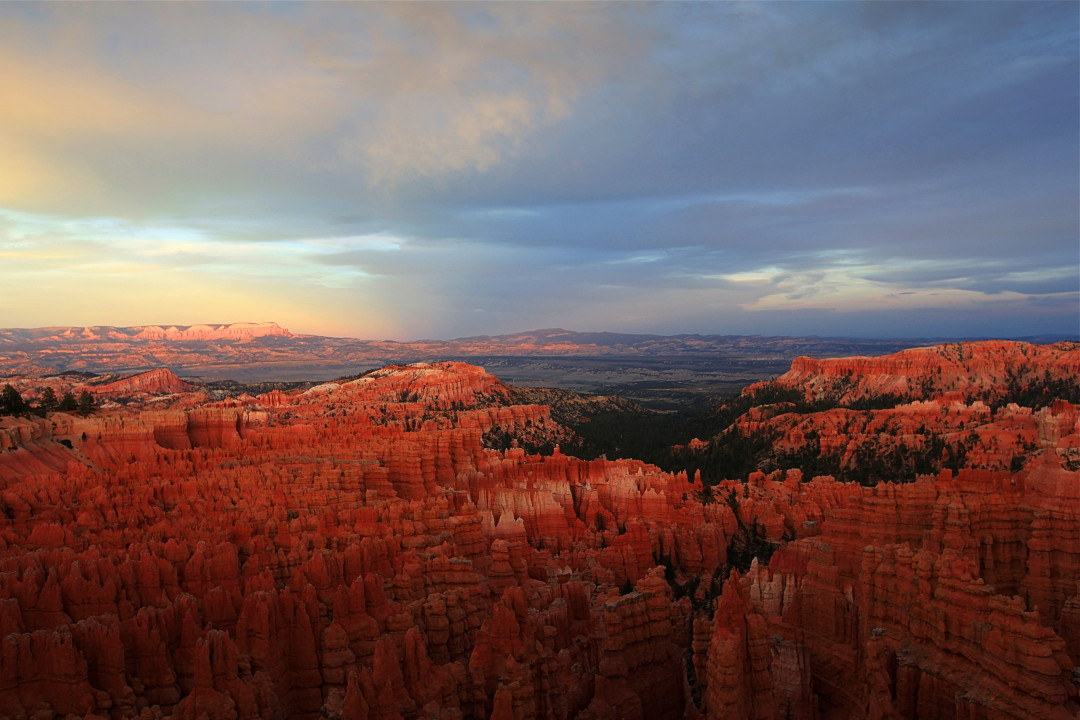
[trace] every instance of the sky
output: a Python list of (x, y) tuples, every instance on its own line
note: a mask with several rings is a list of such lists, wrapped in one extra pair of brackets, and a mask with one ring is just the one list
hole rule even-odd
[(553, 327), (592, 331), (901, 337), (1012, 337), (1080, 330), (1080, 5), (1075, 2), (863, 3), (301, 3), (8, 3), (0, 3), (0, 327), (277, 322), (296, 332), (377, 339), (448, 338)]

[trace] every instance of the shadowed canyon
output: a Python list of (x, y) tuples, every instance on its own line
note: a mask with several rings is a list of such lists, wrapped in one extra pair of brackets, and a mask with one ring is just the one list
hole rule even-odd
[[(634, 403), (561, 391), (521, 390), (473, 364), (450, 361), (393, 365), (322, 384), (215, 387), (167, 369), (211, 347), (272, 349), (293, 336), (275, 325), (71, 330), (5, 331), (4, 380), (30, 408), (0, 418), (0, 715), (13, 718), (456, 720), (751, 718), (762, 720), (1076, 718), (1080, 712), (1080, 345), (993, 341), (940, 344), (871, 357), (795, 358), (780, 377), (755, 383), (703, 413), (702, 432), (666, 447), (661, 466), (640, 460), (624, 437), (617, 453), (599, 441), (594, 420), (642, 414)], [(48, 396), (91, 393), (97, 405), (85, 412), (40, 409)], [(101, 371), (153, 365), (147, 372), (98, 375)], [(484, 355), (501, 342), (488, 338), (474, 341)]]

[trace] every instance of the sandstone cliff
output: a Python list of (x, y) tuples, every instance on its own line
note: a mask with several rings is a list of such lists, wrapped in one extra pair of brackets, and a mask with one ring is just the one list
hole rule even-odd
[(139, 331), (131, 337), (137, 340), (199, 341), (226, 339), (238, 340), (270, 336), (292, 337), (292, 333), (273, 322), (261, 323), (236, 323), (221, 325), (210, 325), (202, 324), (185, 327), (175, 327), (146, 326), (132, 329)]

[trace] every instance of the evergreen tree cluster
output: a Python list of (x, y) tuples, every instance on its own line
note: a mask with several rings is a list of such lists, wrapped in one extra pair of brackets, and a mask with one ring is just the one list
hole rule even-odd
[(81, 415), (87, 415), (94, 411), (95, 400), (89, 391), (83, 390), (77, 398), (72, 392), (66, 392), (58, 401), (55, 391), (50, 387), (45, 388), (42, 393), (37, 405), (25, 401), (17, 390), (8, 383), (0, 391), (0, 416), (12, 416), (33, 414), (43, 417), (46, 413), (55, 411), (68, 412), (76, 412)]

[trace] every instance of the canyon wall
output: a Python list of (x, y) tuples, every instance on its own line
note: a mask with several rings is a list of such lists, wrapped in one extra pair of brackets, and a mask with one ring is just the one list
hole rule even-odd
[[(1079, 709), (1074, 678), (1080, 647), (1080, 472), (1070, 465), (1077, 434), (1077, 408), (1064, 401), (1035, 412), (1018, 407), (958, 412), (977, 428), (978, 446), (1024, 457), (1021, 470), (969, 466), (867, 487), (789, 469), (714, 486), (629, 459), (583, 461), (560, 453), (530, 454), (520, 444), (568, 437), (543, 405), (513, 405), (508, 387), (480, 369), (458, 362), (384, 368), (359, 379), (214, 403), (199, 394), (173, 395), (164, 409), (152, 399), (90, 415), (0, 418), (0, 716), (104, 718), (726, 718), (1075, 718)], [(824, 442), (840, 424), (758, 409), (738, 423), (783, 422), (789, 436), (811, 421)], [(956, 421), (939, 407), (922, 412), (930, 424)], [(859, 433), (881, 433), (872, 416)], [(493, 437), (520, 440), (498, 450)]]

